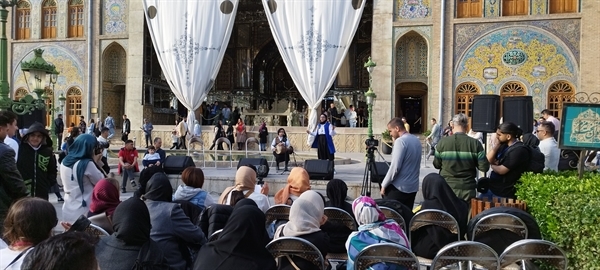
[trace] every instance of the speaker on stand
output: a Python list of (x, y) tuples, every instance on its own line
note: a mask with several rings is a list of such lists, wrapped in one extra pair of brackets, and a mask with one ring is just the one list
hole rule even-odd
[(502, 106), (503, 110), (503, 122), (511, 122), (517, 125), (523, 132), (523, 134), (532, 133), (533, 131), (533, 122), (534, 118), (533, 113), (533, 102), (531, 96), (518, 96), (514, 97), (504, 97)]
[(500, 96), (496, 95), (476, 95), (473, 97), (472, 108), (471, 127), (473, 131), (479, 132), (486, 133), (491, 133), (495, 132), (499, 124), (500, 116)]

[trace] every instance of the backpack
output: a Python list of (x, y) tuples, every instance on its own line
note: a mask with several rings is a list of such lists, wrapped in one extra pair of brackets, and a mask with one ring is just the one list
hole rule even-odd
[(526, 168), (525, 172), (542, 173), (545, 167), (545, 158), (544, 154), (540, 151), (539, 147), (530, 145), (522, 144), (520, 144), (519, 147), (525, 147), (530, 154), (530, 162), (527, 169)]

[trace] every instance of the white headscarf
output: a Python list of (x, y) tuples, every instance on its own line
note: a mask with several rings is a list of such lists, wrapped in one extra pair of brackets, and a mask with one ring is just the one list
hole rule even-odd
[(324, 205), (323, 198), (315, 191), (308, 190), (302, 193), (298, 199), (294, 201), (291, 207), (289, 217), (289, 222), (286, 224), (279, 227), (275, 235), (276, 239), (280, 235), (281, 230), (283, 230), (283, 236), (291, 236), (295, 237), (320, 231), (320, 225), (324, 215)]

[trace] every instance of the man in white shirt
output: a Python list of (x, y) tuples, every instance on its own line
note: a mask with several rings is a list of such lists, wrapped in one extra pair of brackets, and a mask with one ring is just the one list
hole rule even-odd
[(105, 127), (101, 129), (100, 137), (98, 135), (97, 140), (100, 146), (103, 150), (102, 151), (102, 156), (101, 160), (103, 164), (103, 165), (102, 169), (106, 172), (104, 173), (109, 173), (110, 171), (110, 166), (108, 165), (107, 158), (108, 158), (107, 153), (107, 149), (109, 148), (110, 144), (108, 139), (110, 132), (109, 128)]
[(558, 140), (558, 136), (560, 129), (560, 121), (555, 117), (554, 117), (548, 109), (544, 109), (541, 113), (546, 122), (547, 121), (551, 122), (554, 126), (554, 130), (555, 130), (554, 134), (554, 138), (557, 140)]
[(348, 110), (346, 112), (346, 117), (349, 123), (349, 125), (351, 128), (355, 128), (357, 123), (357, 114), (353, 105), (350, 105)]
[(560, 156), (560, 150), (557, 145), (557, 143), (554, 136), (555, 130), (554, 124), (549, 121), (544, 121), (539, 124), (537, 130), (537, 136), (540, 141), (539, 147), (540, 151), (544, 154), (545, 158), (545, 166), (544, 170), (558, 171), (558, 167)]
[(16, 118), (11, 122), (13, 123), (8, 123), (7, 128), (7, 134), (4, 140), (4, 143), (12, 148), (15, 152), (15, 162), (18, 158), (19, 148), (19, 146), (18, 142), (14, 139), (12, 138), (15, 136), (18, 129), (17, 123), (17, 119)]

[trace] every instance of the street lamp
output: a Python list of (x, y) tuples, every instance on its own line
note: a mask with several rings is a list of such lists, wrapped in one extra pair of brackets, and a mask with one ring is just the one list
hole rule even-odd
[(2, 25), (2, 33), (0, 37), (0, 111), (10, 109), (14, 112), (21, 115), (26, 114), (31, 114), (34, 110), (45, 108), (44, 97), (44, 87), (41, 85), (47, 81), (46, 75), (54, 72), (56, 68), (52, 65), (47, 63), (41, 56), (44, 50), (34, 50), (35, 54), (35, 58), (29, 62), (24, 62), (21, 64), (23, 72), (29, 72), (33, 77), (34, 91), (37, 95), (37, 99), (28, 95), (18, 101), (14, 101), (10, 98), (10, 94), (8, 78), (8, 61), (6, 27), (8, 16), (8, 12), (7, 7), (12, 7), (16, 5), (19, 0), (0, 0), (0, 22)]
[[(55, 131), (56, 126), (55, 125), (55, 117), (56, 112), (63, 109), (65, 102), (66, 99), (62, 91), (61, 92), (59, 98), (58, 97), (60, 107), (53, 106), (55, 105), (54, 100), (51, 103), (53, 107), (51, 108), (47, 108), (50, 110), (51, 114), (51, 121), (50, 128), (51, 140), (57, 144), (60, 145), (61, 142), (58, 142), (57, 139)], [(58, 76), (59, 72), (55, 71), (54, 73), (50, 74), (49, 78), (50, 78), (49, 82), (52, 88), (52, 94), (53, 92), (52, 99), (55, 99), (54, 98), (54, 93), (55, 95), (54, 87), (57, 81)], [(48, 100), (51, 97), (47, 97)]]
[(372, 72), (374, 68), (376, 65), (376, 63), (372, 61), (371, 57), (369, 57), (367, 62), (363, 65), (367, 70), (369, 74), (369, 86), (368, 90), (365, 94), (369, 118), (368, 121), (368, 131), (367, 129), (368, 136), (370, 140), (373, 140), (373, 130), (372, 115), (373, 107), (375, 100), (377, 96), (373, 91), (372, 86)]

